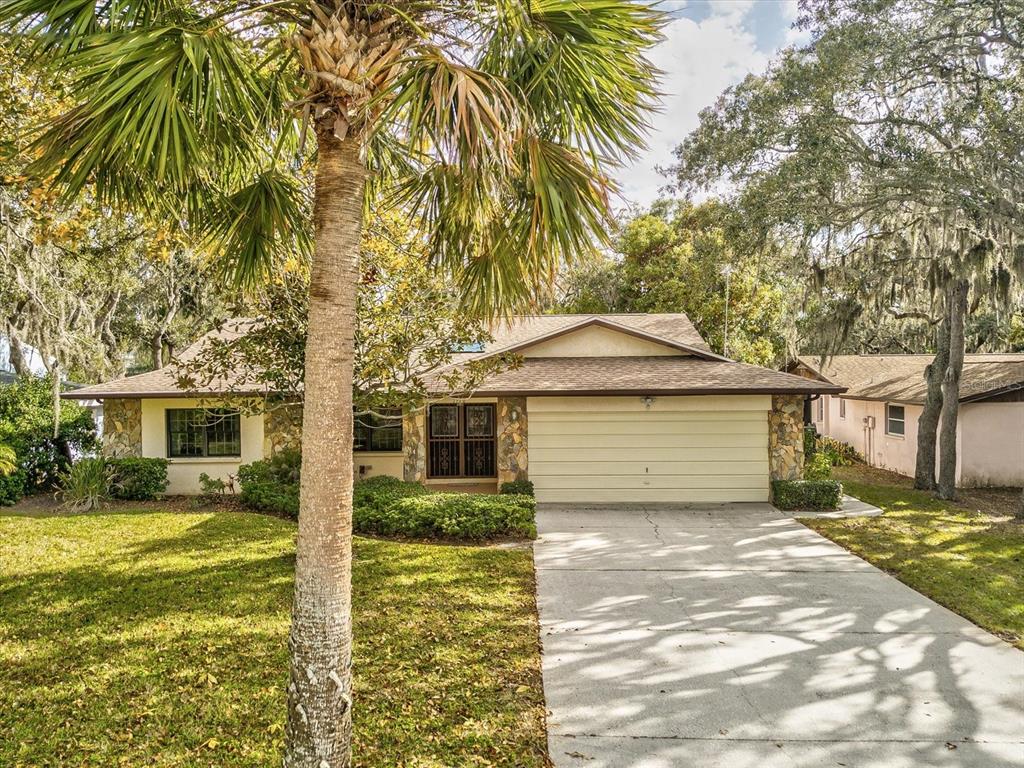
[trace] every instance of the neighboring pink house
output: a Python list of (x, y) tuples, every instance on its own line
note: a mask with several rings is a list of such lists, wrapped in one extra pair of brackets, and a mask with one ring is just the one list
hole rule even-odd
[[(809, 419), (820, 433), (849, 444), (862, 453), (869, 464), (913, 476), (916, 462), (918, 420), (926, 395), (925, 368), (933, 359), (931, 355), (843, 355), (825, 359), (804, 355), (788, 368), (791, 372), (848, 388), (844, 395), (824, 395), (811, 401)], [(967, 354), (963, 371), (957, 437), (957, 484), (964, 487), (1024, 485), (1024, 354)]]

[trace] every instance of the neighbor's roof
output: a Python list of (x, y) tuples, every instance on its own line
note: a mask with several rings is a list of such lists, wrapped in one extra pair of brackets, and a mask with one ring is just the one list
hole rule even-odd
[[(915, 403), (924, 403), (926, 395), (925, 369), (933, 359), (933, 355), (840, 355), (825, 359), (824, 365), (819, 357), (803, 356), (797, 358), (802, 365), (826, 380), (847, 388), (845, 398)], [(1016, 353), (966, 354), (960, 385), (960, 402), (970, 402), (1024, 387), (1024, 354)]]
[(568, 357), (526, 358), (520, 368), (499, 372), (489, 377), (473, 393), (479, 396), (514, 395), (600, 395), (633, 394), (676, 395), (717, 394), (796, 394), (841, 393), (842, 387), (773, 370), (726, 360), (700, 358), (695, 356), (624, 357)]

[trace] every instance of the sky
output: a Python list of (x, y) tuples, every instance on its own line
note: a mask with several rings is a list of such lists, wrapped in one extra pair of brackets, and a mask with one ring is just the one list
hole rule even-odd
[(621, 197), (615, 208), (633, 204), (646, 206), (655, 200), (668, 180), (656, 171), (656, 166), (667, 166), (673, 161), (672, 151), (698, 123), (699, 112), (714, 102), (721, 91), (743, 79), (748, 74), (762, 72), (778, 49), (801, 40), (791, 26), (797, 14), (796, 0), (686, 0), (663, 3), (673, 18), (664, 31), (665, 40), (652, 51), (650, 58), (663, 73), (660, 90), (664, 93), (661, 112), (653, 116), (647, 151), (635, 162), (617, 171), (615, 176), (621, 188)]

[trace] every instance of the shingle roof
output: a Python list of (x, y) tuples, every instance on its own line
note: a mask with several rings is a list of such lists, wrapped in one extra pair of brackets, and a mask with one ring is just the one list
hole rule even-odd
[(527, 358), (519, 368), (497, 373), (489, 377), (474, 391), (476, 395), (489, 396), (501, 394), (533, 395), (646, 394), (794, 394), (839, 393), (842, 387), (761, 367), (728, 361), (702, 359), (694, 356), (659, 357), (574, 357)]
[[(496, 393), (629, 393), (640, 392), (690, 394), (721, 392), (742, 393), (800, 393), (839, 392), (842, 388), (769, 369), (732, 362), (713, 353), (684, 313), (665, 314), (561, 315), (518, 316), (497, 325), (491, 330), (494, 340), (481, 352), (455, 355), (452, 366), (480, 357), (518, 349), (533, 340), (539, 340), (597, 323), (657, 340), (694, 353), (686, 356), (646, 357), (527, 358), (519, 369), (505, 371), (491, 376), (477, 392), (482, 395)], [(76, 398), (176, 397), (214, 394), (230, 390), (237, 393), (258, 392), (258, 387), (247, 388), (243, 382), (220, 380), (187, 392), (177, 387), (177, 370), (173, 364), (162, 369), (80, 389), (67, 395)], [(181, 353), (179, 360), (190, 360), (212, 337), (228, 340), (243, 335), (254, 320), (242, 318), (207, 334)]]
[[(218, 379), (208, 384), (186, 391), (177, 386), (178, 368), (174, 363), (157, 370), (125, 377), (63, 393), (62, 397), (69, 399), (91, 399), (141, 397), (180, 397), (215, 394), (230, 390), (235, 392), (259, 394), (263, 391), (257, 386), (248, 387), (236, 379)], [(232, 340), (244, 335), (255, 321), (246, 318), (229, 321), (220, 328), (208, 332), (180, 353), (177, 362), (186, 362), (195, 356), (211, 339)]]
[[(801, 356), (799, 362), (834, 383), (847, 387), (846, 398), (915, 403), (923, 403), (926, 396), (925, 368), (933, 359), (933, 355), (841, 355), (826, 359), (823, 366), (819, 357)], [(960, 386), (960, 401), (967, 402), (1016, 387), (1024, 387), (1024, 354), (992, 354), (966, 354)]]

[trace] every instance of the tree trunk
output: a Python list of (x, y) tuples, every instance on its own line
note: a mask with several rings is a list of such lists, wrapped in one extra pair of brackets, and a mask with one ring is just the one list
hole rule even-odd
[(957, 454), (956, 441), (959, 404), (959, 390), (965, 351), (965, 337), (964, 326), (969, 286), (968, 281), (960, 280), (951, 289), (949, 300), (949, 332), (950, 336), (949, 357), (942, 385), (942, 404), (940, 438), (940, 459), (938, 485), (938, 497), (945, 499), (954, 499), (955, 493)]
[(53, 414), (52, 435), (55, 441), (59, 438), (60, 434), (61, 400), (60, 396), (61, 390), (61, 368), (59, 360), (55, 360), (50, 371), (52, 378), (52, 398)]
[(937, 432), (943, 405), (942, 384), (949, 360), (950, 334), (950, 325), (947, 313), (938, 327), (936, 337), (936, 356), (926, 370), (927, 394), (923, 409), (918, 421), (918, 437), (914, 487), (923, 490), (936, 490), (936, 480)]
[(350, 138), (340, 142), (329, 129), (318, 129), (318, 165), (314, 198), (315, 251), (311, 268), (302, 440), (302, 464), (295, 585), (290, 642), (291, 655), (285, 768), (347, 768), (350, 764), (351, 701), (351, 530), (353, 469), (352, 462), (352, 388), (357, 285), (365, 173), (358, 141)]
[(150, 345), (154, 369), (159, 371), (163, 366), (163, 331), (157, 331), (150, 337)]
[(19, 376), (27, 376), (31, 374), (31, 368), (26, 357), (22, 343), (15, 333), (13, 327), (9, 325), (8, 328), (9, 353), (9, 360), (14, 371)]

